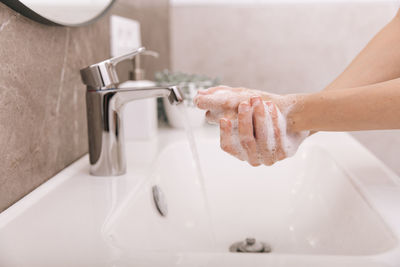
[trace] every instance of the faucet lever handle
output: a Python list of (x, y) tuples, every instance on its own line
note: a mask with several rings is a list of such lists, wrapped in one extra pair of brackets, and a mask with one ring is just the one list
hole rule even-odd
[(140, 47), (134, 51), (127, 54), (111, 58), (85, 68), (80, 70), (82, 80), (84, 84), (88, 86), (88, 90), (101, 90), (113, 88), (116, 88), (120, 82), (116, 69), (116, 66), (121, 62), (127, 60), (132, 60), (136, 56), (146, 51), (145, 47)]
[(143, 67), (142, 69), (141, 62), (141, 56), (151, 56), (155, 58), (157, 58), (159, 57), (159, 53), (155, 51), (149, 50), (145, 50), (147, 51), (144, 51), (137, 56), (133, 58), (133, 72), (130, 73), (130, 79), (133, 80), (144, 80), (145, 78), (145, 71)]
[(114, 67), (119, 63), (126, 60), (133, 60), (135, 57), (136, 56), (140, 54), (144, 54), (151, 51), (146, 51), (145, 47), (140, 47), (134, 51), (124, 55), (114, 57), (114, 58), (109, 59), (110, 63), (113, 64)]
[(141, 53), (142, 55), (151, 56), (155, 58), (158, 58), (159, 57), (159, 53), (155, 51), (149, 50), (145, 50), (147, 51), (144, 51)]

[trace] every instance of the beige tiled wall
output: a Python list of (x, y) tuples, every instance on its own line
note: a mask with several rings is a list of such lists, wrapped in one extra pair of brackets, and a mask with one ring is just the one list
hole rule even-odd
[(79, 69), (87, 65), (109, 57), (109, 15), (112, 13), (139, 20), (143, 26), (142, 42), (149, 47), (160, 52), (162, 56), (157, 62), (149, 62), (150, 76), (155, 69), (161, 69), (169, 67), (169, 13), (168, 0), (119, 0), (109, 13), (90, 26), (74, 28), (47, 26), (36, 23), (22, 16), (0, 3), (0, 151), (0, 212), (81, 156), (87, 151), (86, 113), (85, 106), (85, 89), (80, 80)]
[[(277, 1), (268, 5), (265, 0), (263, 5), (183, 5), (173, 6), (171, 12), (171, 44), (172, 66), (174, 70), (198, 73), (221, 77), (224, 84), (260, 89), (278, 93), (313, 92), (323, 88), (339, 74), (375, 33), (393, 17), (400, 5), (390, 1), (377, 1), (329, 3), (318, 4), (315, 0), (302, 4), (281, 4)], [(364, 144), (390, 167), (400, 174), (400, 131), (375, 131), (354, 133), (353, 135)]]

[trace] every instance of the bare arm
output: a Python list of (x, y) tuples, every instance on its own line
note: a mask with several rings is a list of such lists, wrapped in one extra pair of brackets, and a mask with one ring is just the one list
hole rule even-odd
[(359, 87), (390, 80), (400, 77), (400, 9), (394, 19), (382, 29), (367, 45), (345, 70), (342, 74), (337, 77), (334, 81), (325, 88), (325, 90)]
[[(400, 129), (400, 10), (395, 18), (376, 35), (337, 79), (320, 92), (311, 94), (298, 94), (282, 96), (270, 94), (262, 91), (239, 88), (219, 87), (211, 88), (199, 93), (195, 100), (196, 105), (200, 108), (208, 110), (207, 119), (213, 122), (220, 122), (221, 130), (221, 146), (223, 150), (243, 160), (247, 160), (253, 167), (262, 164), (269, 165), (290, 155), (290, 150), (284, 149), (286, 144), (291, 144), (291, 148), (297, 149), (298, 146), (307, 135), (316, 131), (346, 131), (384, 129)], [(238, 151), (233, 144), (233, 123), (237, 119), (239, 128), (238, 134), (242, 151)], [(279, 123), (279, 117), (284, 118), (285, 123)]]
[(347, 131), (368, 130), (391, 129), (400, 129), (400, 78), (380, 83), (348, 89), (326, 90), (317, 93), (305, 95), (297, 95), (298, 101), (297, 105), (288, 115), (288, 126), (291, 131), (311, 130), (314, 131)]
[[(396, 16), (378, 33), (356, 57), (344, 71), (341, 75), (340, 75), (321, 92), (314, 95), (306, 97), (307, 109), (318, 99), (324, 99), (321, 103), (329, 100), (346, 97), (346, 95), (351, 95), (357, 97), (359, 101), (357, 101), (358, 105), (351, 105), (351, 110), (347, 109), (348, 112), (353, 112), (352, 116), (354, 119), (358, 112), (354, 112), (363, 99), (370, 96), (364, 92), (359, 91), (366, 89), (369, 91), (375, 90), (385, 90), (379, 93), (385, 94), (388, 89), (386, 83), (378, 84), (383, 82), (398, 78), (400, 77), (400, 8)], [(376, 116), (383, 115), (378, 122), (374, 122), (374, 127), (365, 125), (367, 122), (366, 117), (362, 120), (357, 120), (357, 123), (351, 125), (351, 127), (344, 125), (345, 120), (330, 127), (321, 124), (311, 128), (311, 134), (319, 130), (339, 130), (343, 131), (377, 129), (385, 129), (400, 128), (391, 121), (385, 121), (388, 116), (384, 116), (383, 112), (378, 112)], [(342, 92), (338, 95), (326, 93), (323, 91), (342, 89), (348, 88), (353, 88), (351, 92)], [(390, 85), (394, 90), (399, 82), (394, 82)], [(391, 101), (380, 99), (380, 103), (386, 103)], [(376, 102), (370, 101), (372, 108)], [(367, 85), (372, 85), (377, 84), (369, 88)], [(390, 124), (385, 126), (384, 121)], [(342, 124), (342, 129), (337, 128)], [(395, 96), (392, 94), (385, 97)], [(346, 119), (350, 119), (349, 115)], [(331, 118), (324, 124), (329, 122)], [(359, 87), (355, 90), (354, 87)]]

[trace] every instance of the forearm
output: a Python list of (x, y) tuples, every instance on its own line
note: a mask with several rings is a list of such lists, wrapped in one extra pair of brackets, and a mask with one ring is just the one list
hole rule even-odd
[(288, 126), (291, 131), (300, 131), (304, 130), (317, 131), (351, 131), (366, 130), (389, 129), (400, 129), (400, 78), (389, 81), (361, 87), (347, 89), (329, 90), (325, 90), (317, 93), (300, 95), (295, 95), (297, 102), (287, 116), (288, 120)]
[(327, 90), (349, 88), (358, 87), (390, 80), (400, 77), (400, 13), (399, 11), (395, 18), (382, 29), (368, 44), (351, 63), (341, 75), (324, 89)]

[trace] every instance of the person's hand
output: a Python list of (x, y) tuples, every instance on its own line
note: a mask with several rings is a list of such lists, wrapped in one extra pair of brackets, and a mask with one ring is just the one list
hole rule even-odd
[(244, 101), (239, 104), (238, 109), (238, 126), (236, 130), (233, 122), (229, 119), (223, 117), (220, 121), (220, 144), (222, 149), (226, 152), (240, 159), (249, 162), (252, 166), (269, 165), (293, 155), (303, 140), (309, 135), (308, 131), (294, 133), (287, 130), (287, 124), (286, 119), (277, 106), (277, 105), (270, 101), (264, 101), (259, 97), (253, 97), (248, 101)]
[(239, 104), (244, 101), (249, 101), (251, 97), (256, 96), (260, 96), (264, 100), (270, 100), (275, 99), (278, 95), (269, 94), (265, 92), (257, 90), (242, 88), (234, 88), (226, 86), (218, 86), (204, 90), (200, 90), (194, 100), (195, 105), (200, 109), (207, 110), (206, 114), (206, 118), (209, 123), (213, 123), (218, 124), (221, 118), (226, 118), (231, 120), (236, 121), (237, 117), (238, 109)]
[(288, 128), (286, 117), (297, 101), (295, 96), (290, 95), (284, 96), (270, 94), (262, 91), (243, 88), (233, 88), (225, 86), (219, 86), (204, 90), (199, 92), (194, 101), (197, 107), (207, 110), (206, 117), (209, 122), (220, 124), (220, 145), (223, 150), (239, 159), (249, 162), (252, 166), (267, 165), (271, 165), (280, 160), (293, 155), (302, 141), (309, 135), (309, 131), (295, 132), (291, 132)]

